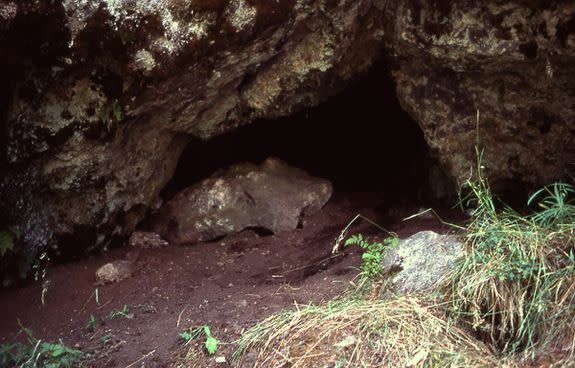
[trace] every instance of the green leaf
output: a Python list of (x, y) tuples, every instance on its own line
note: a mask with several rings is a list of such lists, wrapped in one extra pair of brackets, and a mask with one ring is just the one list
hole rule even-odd
[(205, 325), (204, 328), (204, 333), (206, 337), (211, 337), (211, 333), (210, 329), (208, 325)]
[(397, 237), (393, 236), (388, 238), (384, 241), (385, 244), (391, 247), (395, 247), (399, 245), (399, 240)]
[(52, 354), (50, 354), (54, 357), (58, 357), (66, 353), (66, 352), (61, 345), (57, 345), (53, 347)]
[(179, 336), (187, 342), (191, 340), (192, 338), (192, 334), (188, 331), (184, 331), (180, 333)]
[(218, 346), (218, 340), (211, 336), (210, 336), (206, 338), (205, 345), (206, 349), (210, 355), (212, 355), (216, 353)]
[(118, 122), (122, 119), (122, 113), (121, 108), (118, 102), (116, 101), (114, 104), (113, 109), (114, 117), (117, 123)]

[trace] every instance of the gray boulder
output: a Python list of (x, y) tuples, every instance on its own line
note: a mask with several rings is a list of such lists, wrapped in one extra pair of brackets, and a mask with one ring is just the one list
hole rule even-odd
[(278, 159), (269, 158), (259, 166), (251, 164), (241, 164), (234, 166), (182, 191), (160, 209), (154, 230), (171, 243), (178, 244), (210, 240), (248, 228), (263, 228), (275, 233), (295, 229), (305, 216), (319, 211), (332, 195), (332, 184), (327, 180), (311, 177), (302, 170), (290, 167)]
[(422, 231), (400, 241), (398, 246), (388, 251), (382, 262), (382, 273), (391, 275), (392, 290), (399, 293), (408, 293), (422, 291), (430, 288), (454, 270), (456, 263), (464, 254), (464, 247), (457, 237), (452, 235), (441, 235), (431, 231)]

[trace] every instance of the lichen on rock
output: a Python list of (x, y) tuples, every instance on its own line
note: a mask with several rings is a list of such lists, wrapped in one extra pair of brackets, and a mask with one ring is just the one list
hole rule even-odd
[(382, 272), (391, 278), (391, 291), (399, 293), (409, 293), (425, 291), (447, 277), (455, 268), (459, 259), (464, 256), (464, 244), (452, 235), (441, 235), (431, 231), (422, 231), (400, 241), (396, 247), (388, 249), (382, 261)]
[[(188, 0), (180, 2), (165, 0), (103, 0), (99, 1), (83, 0), (61, 0), (67, 15), (67, 25), (71, 33), (71, 47), (79, 35), (88, 27), (88, 23), (101, 11), (105, 11), (111, 17), (107, 24), (114, 32), (125, 33), (139, 32), (140, 28), (146, 29), (147, 25), (157, 20), (162, 29), (158, 35), (156, 31), (149, 35), (149, 46), (157, 52), (172, 54), (177, 54), (192, 41), (201, 39), (207, 36), (208, 27), (213, 21), (214, 14), (205, 14), (194, 9), (192, 0)], [(177, 14), (188, 14), (185, 19)]]
[[(431, 149), (447, 170), (460, 184), (464, 182), (476, 160), (474, 147), (478, 144), (484, 152), (483, 159), (487, 174), (495, 187), (502, 187), (515, 180), (530, 185), (543, 185), (566, 175), (572, 168), (569, 157), (573, 157), (572, 145), (575, 131), (575, 113), (572, 89), (575, 53), (575, 33), (572, 26), (575, 16), (575, 4), (568, 2), (559, 2), (555, 5), (532, 7), (522, 2), (491, 3), (485, 6), (462, 0), (448, 3), (436, 2), (405, 2), (394, 4), (387, 9), (395, 20), (393, 28), (386, 33), (387, 46), (397, 66), (393, 73), (397, 86), (397, 94), (402, 105), (420, 125)], [(546, 73), (547, 68), (557, 73)]]
[(17, 14), (18, 10), (17, 4), (14, 2), (8, 2), (6, 3), (0, 3), (0, 19), (1, 19), (6, 22), (11, 20), (15, 18)]
[(231, 0), (228, 4), (225, 11), (225, 15), (231, 25), (235, 28), (236, 32), (239, 32), (251, 28), (255, 25), (255, 21), (257, 16), (257, 8), (251, 5), (245, 0)]

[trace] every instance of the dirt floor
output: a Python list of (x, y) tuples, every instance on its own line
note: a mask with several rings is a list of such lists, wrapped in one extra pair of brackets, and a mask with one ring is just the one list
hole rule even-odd
[[(168, 246), (160, 249), (145, 249), (138, 252), (135, 275), (119, 283), (103, 286), (95, 286), (95, 271), (105, 263), (126, 257), (135, 250), (124, 247), (77, 262), (52, 266), (47, 273), (50, 282), (45, 305), (41, 304), (42, 287), (38, 282), (21, 288), (0, 291), (0, 343), (14, 341), (21, 325), (31, 329), (37, 338), (62, 341), (87, 353), (87, 367), (159, 367), (174, 366), (175, 357), (183, 350), (179, 333), (190, 327), (209, 325), (214, 336), (223, 343), (208, 366), (227, 367), (230, 363), (215, 363), (215, 358), (224, 356), (229, 362), (234, 347), (225, 344), (233, 341), (246, 329), (277, 311), (303, 304), (333, 298), (346, 289), (357, 274), (362, 255), (357, 247), (349, 248), (334, 256), (330, 254), (335, 240), (347, 223), (359, 212), (384, 224), (404, 238), (420, 230), (449, 231), (438, 220), (428, 217), (397, 223), (399, 217), (416, 212), (418, 208), (406, 207), (377, 212), (373, 208), (373, 197), (368, 196), (352, 198), (340, 197), (332, 200), (321, 212), (306, 220), (303, 228), (276, 235), (261, 236), (250, 230), (214, 242), (185, 247)], [(381, 234), (378, 230), (363, 221), (351, 228), (350, 233)], [(97, 322), (90, 326), (91, 315)]]

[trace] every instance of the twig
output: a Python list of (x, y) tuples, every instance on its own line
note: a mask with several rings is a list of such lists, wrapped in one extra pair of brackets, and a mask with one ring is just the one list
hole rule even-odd
[(332, 250), (332, 254), (334, 254), (338, 253), (341, 243), (345, 237), (349, 228), (356, 220), (361, 219), (362, 219), (381, 230), (391, 235), (395, 234), (394, 233), (387, 230), (375, 222), (366, 217), (361, 214), (357, 214), (347, 225), (342, 231), (336, 240), (335, 244)]
[(36, 355), (36, 351), (37, 351), (39, 346), (41, 342), (41, 340), (37, 340), (32, 353), (29, 359), (25, 362), (23, 366), (29, 364), (30, 362), (31, 364), (34, 358), (34, 366), (36, 366), (36, 364), (41, 354)]
[(111, 299), (105, 303), (96, 308), (96, 310), (100, 310), (101, 309), (112, 302), (113, 298)]
[(179, 313), (177, 321), (177, 327), (181, 326), (180, 325), (181, 317), (184, 312), (187, 308), (187, 307), (188, 306), (184, 307), (182, 311)]
[[(288, 270), (282, 274), (284, 275), (297, 271), (321, 264), (327, 261), (329, 261), (336, 258), (341, 256), (343, 254), (333, 254), (325, 258), (319, 260), (313, 263), (312, 263), (292, 269)], [(276, 278), (280, 277), (284, 277), (285, 276), (277, 275), (273, 275), (271, 276)]]
[(419, 216), (423, 215), (429, 212), (431, 212), (442, 224), (456, 228), (461, 230), (465, 230), (467, 229), (463, 227), (455, 224), (444, 221), (436, 212), (433, 208), (429, 208), (425, 210), (405, 218), (401, 221), (407, 221)]
[(81, 315), (85, 310), (88, 304), (94, 296), (96, 292), (95, 290), (86, 301), (78, 312), (77, 315), (77, 317)]
[(124, 368), (129, 368), (133, 366), (141, 361), (145, 359), (151, 355), (153, 355), (155, 353), (156, 349), (153, 350), (140, 358), (127, 366)]
[(280, 351), (272, 347), (272, 349), (286, 361), (290, 363), (292, 363), (292, 359), (291, 359)]

